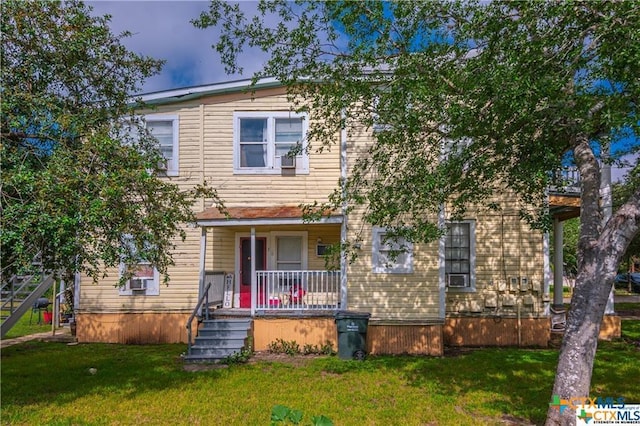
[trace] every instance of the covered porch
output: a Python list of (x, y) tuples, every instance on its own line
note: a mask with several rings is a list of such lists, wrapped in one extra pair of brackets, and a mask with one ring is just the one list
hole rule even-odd
[(328, 315), (346, 306), (346, 286), (345, 263), (340, 253), (329, 258), (325, 255), (331, 246), (338, 245), (344, 238), (344, 221), (341, 215), (330, 216), (315, 222), (305, 222), (302, 211), (298, 206), (273, 206), (269, 207), (228, 207), (226, 216), (216, 208), (210, 208), (197, 215), (197, 224), (201, 229), (199, 298), (210, 308), (217, 309), (216, 315), (242, 316), (275, 316)]

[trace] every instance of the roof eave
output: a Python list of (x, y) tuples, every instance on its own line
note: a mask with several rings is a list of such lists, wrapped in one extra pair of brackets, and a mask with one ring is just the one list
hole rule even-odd
[(208, 96), (239, 92), (251, 90), (257, 90), (282, 86), (281, 82), (274, 78), (263, 78), (252, 84), (252, 79), (246, 79), (229, 82), (206, 85), (193, 87), (141, 94), (130, 99), (130, 104), (160, 105), (176, 103)]

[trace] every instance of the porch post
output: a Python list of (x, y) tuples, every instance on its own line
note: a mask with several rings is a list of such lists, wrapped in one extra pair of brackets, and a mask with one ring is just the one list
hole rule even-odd
[[(611, 166), (609, 162), (610, 154), (610, 146), (602, 151), (601, 174), (601, 185), (600, 192), (602, 205), (603, 217), (602, 226), (604, 227), (611, 217), (612, 215), (612, 206), (613, 202), (612, 198), (611, 181), (612, 180), (611, 173)], [(605, 314), (610, 315), (615, 314), (614, 304), (615, 284), (611, 289), (605, 309)]]
[[(201, 235), (200, 258), (199, 283), (199, 298), (203, 296), (204, 292), (205, 280), (206, 258), (207, 240), (207, 228), (203, 226), (201, 229)], [(198, 314), (201, 315), (201, 307), (198, 307)]]
[(252, 318), (255, 313), (257, 301), (257, 288), (256, 265), (256, 238), (255, 227), (251, 227), (250, 239), (251, 253), (251, 312), (250, 310)]
[(563, 308), (563, 222), (556, 218), (554, 220), (554, 289), (553, 308)]

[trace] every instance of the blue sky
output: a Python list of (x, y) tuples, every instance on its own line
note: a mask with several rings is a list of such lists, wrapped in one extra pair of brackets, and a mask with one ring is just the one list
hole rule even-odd
[[(93, 15), (112, 14), (111, 27), (115, 34), (128, 30), (134, 34), (124, 41), (125, 46), (134, 52), (167, 61), (160, 75), (150, 78), (142, 89), (144, 93), (219, 82), (251, 76), (253, 72), (261, 68), (263, 55), (256, 51), (244, 56), (247, 61), (243, 64), (245, 71), (245, 76), (226, 76), (217, 54), (210, 46), (216, 42), (217, 32), (213, 29), (202, 30), (194, 27), (189, 21), (195, 18), (209, 7), (209, 1), (86, 1), (94, 10)], [(245, 1), (241, 5), (248, 10), (255, 9), (257, 2)]]

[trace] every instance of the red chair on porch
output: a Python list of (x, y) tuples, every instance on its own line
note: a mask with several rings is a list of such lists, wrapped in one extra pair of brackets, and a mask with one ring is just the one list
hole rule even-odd
[(290, 287), (289, 294), (289, 303), (292, 304), (302, 304), (303, 302), (303, 297), (306, 293), (301, 284), (297, 283), (295, 283)]

